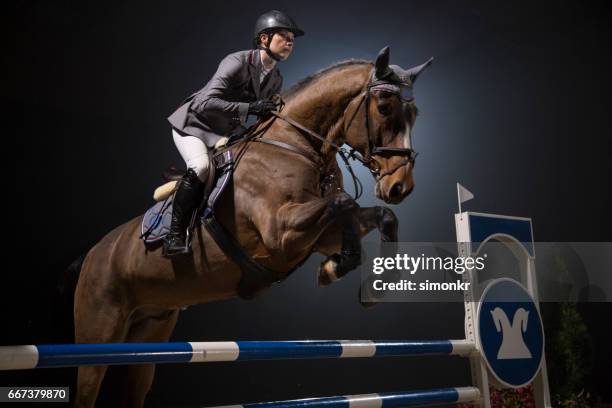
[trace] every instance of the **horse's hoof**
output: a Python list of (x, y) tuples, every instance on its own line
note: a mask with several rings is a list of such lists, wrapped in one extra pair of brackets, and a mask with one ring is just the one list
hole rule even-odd
[(338, 263), (335, 259), (331, 256), (321, 263), (318, 274), (318, 282), (319, 286), (326, 286), (332, 283), (338, 279), (337, 273)]
[(334, 198), (333, 202), (332, 207), (335, 213), (339, 213), (349, 211), (358, 208), (358, 204), (356, 202), (351, 196), (344, 192), (337, 194)]
[(371, 309), (379, 304), (376, 302), (368, 302), (360, 301), (360, 304), (363, 309)]
[(359, 302), (362, 308), (366, 309), (370, 309), (379, 304), (378, 303), (377, 301), (372, 300), (372, 298), (366, 295), (366, 297), (363, 296), (363, 289), (361, 286), (358, 292), (358, 294)]
[(398, 242), (398, 221), (397, 217), (394, 212), (390, 209), (386, 207), (380, 207), (380, 212), (378, 221), (380, 226), (381, 238), (382, 242)]

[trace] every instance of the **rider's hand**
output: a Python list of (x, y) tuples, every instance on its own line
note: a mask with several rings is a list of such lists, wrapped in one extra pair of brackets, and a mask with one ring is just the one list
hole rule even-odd
[(272, 101), (268, 100), (259, 100), (249, 104), (248, 114), (252, 114), (258, 116), (265, 116), (267, 115), (276, 108), (276, 103)]

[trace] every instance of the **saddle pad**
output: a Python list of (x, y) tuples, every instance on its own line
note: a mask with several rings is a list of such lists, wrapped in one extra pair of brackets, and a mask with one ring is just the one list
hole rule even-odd
[[(172, 202), (175, 194), (171, 194), (166, 200), (158, 202), (145, 212), (141, 225), (141, 234), (140, 238), (147, 244), (152, 244), (158, 242), (166, 236), (170, 229), (172, 213)], [(215, 165), (215, 178), (214, 185), (208, 197), (207, 204), (200, 215), (201, 218), (206, 218), (213, 210), (216, 203), (229, 183), (233, 172), (233, 158), (231, 150), (227, 150), (221, 154), (215, 156), (213, 161)]]
[(157, 242), (167, 235), (170, 229), (172, 213), (172, 200), (175, 194), (173, 194), (165, 200), (157, 203), (145, 212), (141, 226), (141, 237), (147, 244), (151, 244)]

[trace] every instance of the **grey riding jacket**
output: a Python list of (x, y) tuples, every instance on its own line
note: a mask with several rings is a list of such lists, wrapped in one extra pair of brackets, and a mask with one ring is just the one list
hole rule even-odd
[(220, 138), (240, 129), (244, 125), (247, 118), (249, 103), (261, 99), (267, 99), (281, 90), (283, 80), (276, 64), (260, 83), (260, 75), (262, 68), (260, 50), (244, 50), (227, 55), (221, 62), (217, 70), (206, 86), (183, 101), (178, 109), (168, 117), (168, 121), (180, 134), (198, 137), (208, 146), (213, 146)]

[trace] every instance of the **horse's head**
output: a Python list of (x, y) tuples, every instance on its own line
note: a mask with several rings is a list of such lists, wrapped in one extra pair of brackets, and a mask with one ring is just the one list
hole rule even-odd
[(388, 203), (396, 204), (400, 202), (413, 190), (414, 184), (413, 171), (416, 153), (412, 148), (411, 132), (417, 116), (417, 109), (411, 93), (413, 85), (419, 74), (432, 63), (433, 58), (419, 66), (406, 70), (396, 65), (389, 65), (389, 47), (385, 47), (379, 52), (372, 75), (364, 92), (350, 102), (345, 113), (345, 133), (346, 143), (361, 154), (363, 163), (369, 167), (376, 180), (375, 192), (377, 197)]

